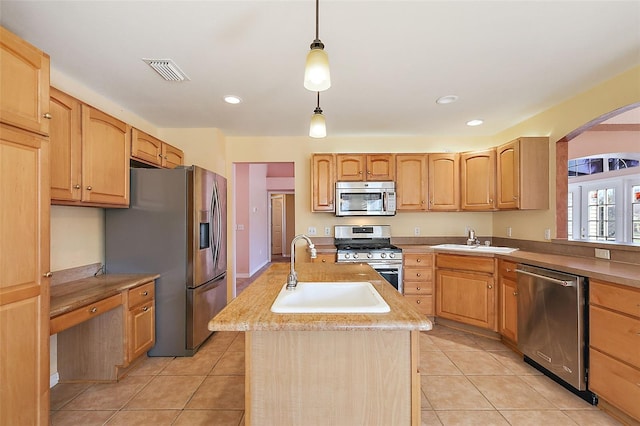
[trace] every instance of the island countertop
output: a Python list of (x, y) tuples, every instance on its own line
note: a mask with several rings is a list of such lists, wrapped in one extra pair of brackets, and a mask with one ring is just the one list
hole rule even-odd
[(393, 286), (387, 282), (367, 264), (344, 264), (296, 263), (296, 270), (299, 282), (362, 281), (369, 281), (384, 299), (391, 309), (389, 313), (365, 314), (338, 314), (334, 313), (310, 314), (280, 314), (271, 312), (271, 306), (286, 280), (290, 269), (290, 263), (274, 263), (255, 281), (235, 299), (228, 304), (219, 314), (209, 321), (208, 328), (213, 331), (306, 331), (357, 330), (429, 330), (433, 327), (431, 321), (414, 309)]

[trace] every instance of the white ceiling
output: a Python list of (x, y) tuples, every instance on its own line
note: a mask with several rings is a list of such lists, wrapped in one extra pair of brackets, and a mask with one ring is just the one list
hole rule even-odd
[[(640, 64), (640, 1), (448, 1), (422, 0), (405, 1), (321, 0), (320, 5), (320, 37), (331, 60), (332, 86), (319, 100), (326, 117), (329, 136), (363, 136), (416, 135), (479, 136), (492, 135)], [(316, 94), (303, 89), (303, 64), (315, 31), (315, 4), (314, 0), (246, 1), (0, 1), (1, 24), (51, 55), (52, 67), (159, 127), (218, 127), (228, 136), (302, 136), (308, 134), (308, 124), (316, 103)], [(183, 83), (165, 82), (140, 59), (173, 59), (192, 80)], [(449, 105), (436, 105), (436, 97), (457, 94), (460, 101)], [(226, 105), (221, 98), (232, 93), (244, 99), (240, 105)], [(468, 127), (464, 122), (478, 117), (485, 120), (484, 126)]]

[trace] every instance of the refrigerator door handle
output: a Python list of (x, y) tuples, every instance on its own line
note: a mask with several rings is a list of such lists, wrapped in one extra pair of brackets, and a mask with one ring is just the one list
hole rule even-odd
[(220, 256), (222, 243), (222, 237), (221, 239), (222, 231), (222, 215), (218, 182), (216, 181), (214, 185), (215, 190), (216, 208), (215, 212), (216, 216), (216, 245), (215, 243), (216, 251), (216, 261), (215, 263), (216, 267), (219, 267)]
[(210, 240), (212, 241), (211, 245), (212, 257), (212, 263), (214, 270), (216, 269), (218, 253), (216, 236), (217, 233), (215, 229), (216, 228), (217, 214), (217, 193), (216, 186), (217, 184), (214, 180), (213, 184), (211, 198), (211, 205), (212, 225), (210, 229)]

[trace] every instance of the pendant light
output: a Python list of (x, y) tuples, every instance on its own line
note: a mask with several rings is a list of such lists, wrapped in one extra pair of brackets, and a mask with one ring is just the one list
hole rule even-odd
[(319, 105), (319, 97), (321, 93), (317, 92), (317, 105), (311, 118), (310, 125), (309, 136), (315, 138), (322, 138), (326, 137), (326, 123), (325, 118)]
[(319, 38), (319, 0), (316, 0), (316, 29), (315, 38), (310, 47), (311, 49), (307, 56), (304, 78), (304, 87), (309, 90), (317, 92), (327, 90), (331, 86), (329, 65), (328, 56), (324, 49), (324, 45)]

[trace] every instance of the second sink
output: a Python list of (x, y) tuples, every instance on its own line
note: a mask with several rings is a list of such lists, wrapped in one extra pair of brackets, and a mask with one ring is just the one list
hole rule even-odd
[(370, 282), (298, 282), (296, 290), (287, 290), (284, 284), (270, 310), (276, 313), (384, 313), (390, 311), (390, 307), (380, 295)]

